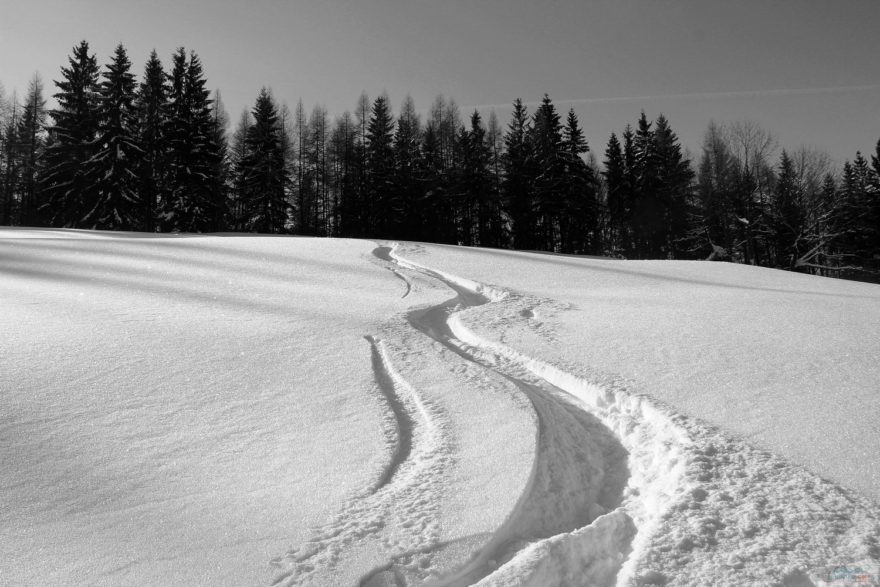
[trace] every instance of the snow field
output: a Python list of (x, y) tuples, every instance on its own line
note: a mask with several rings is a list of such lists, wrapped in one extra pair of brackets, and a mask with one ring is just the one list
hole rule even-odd
[[(385, 585), (821, 585), (828, 565), (880, 565), (880, 507), (870, 499), (874, 438), (865, 418), (879, 400), (871, 394), (880, 310), (878, 288), (721, 264), (629, 263), (427, 245), (293, 238), (159, 237), (74, 231), (4, 230), (0, 232), (0, 396), (6, 409), (0, 416), (0, 501), (0, 584), (162, 585), (166, 584)], [(808, 470), (829, 445), (829, 455), (845, 459), (819, 469), (837, 483)], [(819, 428), (805, 407), (824, 410)], [(839, 398), (861, 407), (854, 414)]]
[[(626, 504), (638, 529), (632, 555), (618, 578), (618, 584), (659, 585), (798, 585), (823, 584), (823, 571), (833, 565), (860, 564), (863, 568), (876, 569), (880, 558), (880, 509), (870, 499), (822, 479), (809, 471), (675, 412), (640, 394), (633, 393), (634, 383), (569, 361), (571, 354), (561, 357), (554, 351), (555, 343), (532, 325), (523, 328), (523, 317), (562, 316), (574, 306), (512, 292), (495, 298), (510, 308), (475, 307), (452, 316), (449, 323), (459, 339), (499, 356), (514, 360), (547, 381), (578, 398), (614, 430), (630, 452), (630, 498)], [(543, 569), (564, 570), (572, 567), (555, 556), (553, 565), (533, 554), (542, 551), (540, 541), (521, 552), (494, 584), (579, 584), (570, 576), (541, 574), (533, 583), (524, 578), (543, 561)], [(403, 246), (400, 253), (418, 257), (420, 262), (408, 264), (422, 267), (468, 256), (469, 268), (485, 275), (490, 266), (499, 271), (497, 257), (484, 264), (479, 254), (461, 255), (442, 247)], [(537, 350), (548, 359), (534, 359), (511, 348), (510, 344)], [(592, 577), (581, 572), (582, 584), (591, 584)], [(559, 535), (553, 540), (566, 541), (573, 533)], [(672, 466), (673, 472), (656, 465), (665, 462)], [(873, 363), (857, 367), (873, 369)]]
[(3, 408), (0, 419), (0, 584), (137, 585), (198, 584), (233, 585), (268, 583), (274, 574), (268, 561), (309, 537), (309, 527), (325, 524), (350, 496), (371, 485), (388, 457), (382, 422), (386, 414), (375, 398), (370, 346), (362, 336), (408, 305), (400, 300), (400, 282), (367, 262), (373, 243), (267, 238), (181, 237), (145, 238), (140, 235), (3, 229), (0, 233), (0, 386)]

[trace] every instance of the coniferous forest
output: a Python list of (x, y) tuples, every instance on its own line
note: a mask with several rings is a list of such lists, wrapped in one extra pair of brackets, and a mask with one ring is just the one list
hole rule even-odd
[(153, 51), (138, 78), (122, 44), (102, 67), (85, 40), (73, 49), (55, 84), (56, 110), (47, 110), (44, 83), (35, 75), (24, 96), (6, 96), (0, 85), (0, 224), (157, 232), (244, 232), (397, 239), (645, 259), (698, 259), (725, 260), (829, 276), (876, 281), (880, 272), (880, 143), (868, 159), (858, 152), (838, 170), (825, 153), (809, 149), (779, 150), (771, 133), (753, 123), (710, 124), (698, 155), (691, 160), (665, 116), (650, 120), (644, 113), (607, 139), (603, 149), (589, 146), (574, 110), (560, 112), (547, 95), (532, 112), (517, 98), (509, 122), (460, 111), (454, 100), (438, 96), (423, 119), (408, 96), (395, 117), (388, 97), (360, 95), (354, 110), (332, 119), (320, 105), (307, 114), (301, 101), (292, 112), (263, 87), (250, 110), (242, 113), (232, 131), (218, 91), (211, 96), (198, 54), (180, 47), (166, 66)]

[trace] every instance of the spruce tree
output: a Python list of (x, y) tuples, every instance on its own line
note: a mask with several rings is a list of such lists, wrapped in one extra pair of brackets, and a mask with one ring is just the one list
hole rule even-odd
[(475, 110), (470, 119), (470, 129), (461, 128), (456, 149), (456, 180), (453, 187), (458, 229), (457, 241), (465, 245), (495, 246), (499, 239), (500, 226), (494, 220), (498, 206), (492, 198), (492, 184), (489, 168), (490, 154), (481, 117)]
[(285, 188), (287, 177), (281, 147), (281, 136), (277, 108), (268, 90), (264, 87), (259, 94), (252, 112), (253, 124), (248, 128), (246, 137), (247, 155), (242, 163), (244, 196), (244, 229), (262, 233), (279, 233), (284, 231), (288, 216), (289, 206), (286, 199)]
[(841, 207), (839, 222), (843, 233), (838, 240), (838, 244), (847, 261), (846, 265), (851, 268), (847, 275), (858, 277), (877, 268), (875, 256), (878, 252), (876, 245), (877, 228), (872, 214), (873, 200), (876, 196), (873, 192), (873, 176), (872, 171), (863, 155), (857, 151), (854, 161), (844, 163), (841, 191)]
[(775, 262), (776, 266), (787, 269), (794, 269), (799, 256), (799, 246), (801, 242), (803, 222), (802, 211), (800, 204), (800, 191), (793, 163), (787, 152), (783, 150), (780, 158), (779, 169), (775, 187), (773, 204), (771, 208), (771, 224), (775, 249)]
[(660, 253), (663, 258), (680, 258), (686, 255), (687, 246), (686, 239), (693, 203), (691, 199), (691, 191), (694, 175), (689, 162), (683, 155), (677, 136), (672, 130), (666, 118), (661, 113), (655, 122), (654, 137), (655, 158), (657, 167), (656, 172), (656, 198), (662, 214)]
[(131, 64), (124, 48), (121, 44), (116, 47), (112, 61), (106, 67), (100, 87), (100, 116), (97, 135), (97, 152), (86, 164), (88, 174), (93, 183), (89, 189), (94, 191), (94, 200), (82, 219), (83, 226), (95, 229), (118, 230), (132, 230), (144, 227), (143, 210), (139, 195), (139, 185), (138, 162), (142, 159), (143, 152), (137, 142), (137, 120), (134, 106), (135, 90), (135, 77), (130, 72)]
[(394, 179), (395, 189), (402, 208), (400, 221), (396, 237), (413, 240), (421, 238), (424, 221), (421, 208), (424, 204), (424, 196), (419, 176), (421, 165), (420, 143), (421, 139), (421, 124), (411, 97), (407, 96), (402, 104), (393, 141), (394, 159), (395, 164)]
[(624, 250), (626, 258), (633, 258), (636, 254), (637, 238), (635, 217), (636, 213), (636, 202), (638, 194), (639, 179), (638, 175), (639, 171), (636, 161), (635, 134), (631, 126), (627, 124), (622, 134), (623, 142), (623, 155), (624, 167), (623, 180), (621, 186), (622, 198), (625, 203), (627, 231)]
[(394, 123), (387, 98), (383, 95), (378, 97), (373, 104), (366, 135), (367, 157), (367, 215), (370, 235), (388, 237), (394, 230), (402, 215), (402, 203), (395, 192), (393, 183), (394, 173), (394, 162), (393, 141)]
[(629, 240), (631, 209), (631, 203), (627, 200), (628, 195), (625, 184), (626, 169), (621, 145), (615, 133), (611, 133), (605, 152), (604, 167), (603, 175), (606, 187), (606, 201), (609, 217), (610, 228), (609, 232), (610, 242), (606, 243), (605, 251), (612, 255), (624, 255), (629, 248)]
[(138, 140), (142, 153), (138, 167), (139, 183), (139, 198), (143, 207), (142, 217), (144, 231), (154, 232), (157, 226), (156, 221), (157, 212), (168, 197), (168, 182), (166, 133), (169, 129), (169, 111), (168, 96), (169, 90), (163, 66), (154, 49), (145, 65), (144, 76), (138, 88), (135, 104), (138, 120)]
[(223, 194), (218, 192), (217, 163), (220, 158), (220, 146), (216, 141), (211, 104), (200, 59), (193, 51), (188, 58), (184, 48), (180, 48), (173, 57), (173, 67), (170, 79), (169, 112), (165, 129), (168, 146), (168, 198), (163, 202), (162, 225), (165, 230), (188, 232), (205, 232), (217, 229), (218, 212), (223, 206)]
[(563, 139), (561, 155), (565, 168), (565, 180), (563, 188), (564, 210), (559, 219), (561, 243), (560, 250), (566, 253), (590, 253), (597, 252), (600, 246), (598, 235), (598, 220), (597, 181), (592, 169), (582, 157), (590, 151), (574, 110), (570, 109), (563, 132)]
[(97, 198), (94, 181), (86, 175), (90, 167), (86, 164), (98, 151), (97, 135), (100, 118), (100, 101), (99, 70), (96, 57), (90, 54), (87, 41), (82, 41), (73, 51), (68, 67), (62, 67), (62, 80), (55, 82), (59, 90), (54, 96), (59, 106), (49, 113), (54, 122), (49, 133), (50, 145), (46, 148), (45, 163), (39, 182), (46, 199), (42, 209), (52, 226), (71, 227), (82, 227), (85, 215), (94, 208)]
[(875, 152), (871, 157), (872, 162), (871, 177), (871, 187), (867, 209), (869, 230), (868, 241), (868, 249), (870, 252), (868, 265), (871, 270), (875, 272), (880, 272), (880, 139), (876, 145)]
[(649, 122), (643, 110), (638, 122), (633, 141), (634, 167), (635, 184), (633, 192), (633, 225), (635, 254), (637, 258), (662, 258), (661, 248), (664, 241), (663, 229), (664, 221), (662, 207), (658, 199), (658, 185), (655, 137), (652, 127), (654, 122)]
[(509, 246), (509, 237), (508, 220), (505, 216), (502, 195), (502, 182), (503, 176), (502, 167), (503, 145), (503, 133), (494, 110), (492, 110), (488, 118), (486, 136), (486, 141), (490, 155), (491, 199), (494, 210), (490, 212), (493, 227), (492, 232), (495, 242), (486, 245), (497, 247)]
[(537, 221), (536, 231), (538, 238), (538, 247), (544, 250), (557, 251), (560, 241), (560, 220), (565, 213), (564, 193), (566, 165), (563, 157), (562, 126), (559, 115), (549, 96), (545, 94), (541, 104), (535, 112), (530, 137), (535, 163), (534, 198)]
[(212, 167), (209, 179), (211, 195), (215, 203), (213, 207), (214, 214), (214, 230), (225, 230), (231, 225), (229, 194), (230, 168), (227, 132), (229, 124), (229, 117), (224, 107), (219, 88), (214, 93), (214, 97), (211, 103), (210, 143), (213, 150)]
[(512, 226), (513, 246), (517, 249), (535, 249), (534, 218), (534, 205), (532, 191), (534, 180), (534, 156), (528, 138), (531, 131), (527, 109), (518, 97), (513, 103), (513, 112), (504, 139), (504, 154), (502, 158), (504, 173), (504, 179), (502, 183), (503, 200), (511, 220)]

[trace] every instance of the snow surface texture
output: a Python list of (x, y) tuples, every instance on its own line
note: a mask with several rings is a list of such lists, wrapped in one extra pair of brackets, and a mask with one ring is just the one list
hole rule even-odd
[[(802, 438), (833, 434), (787, 426), (773, 436), (746, 431), (726, 407), (728, 386), (702, 387), (711, 368), (749, 384), (761, 378), (769, 411), (778, 411), (781, 385), (773, 371), (749, 378), (736, 371), (755, 341), (753, 296), (778, 294), (797, 311), (809, 311), (797, 330), (782, 315), (782, 334), (802, 336), (798, 351), (817, 334), (846, 343), (849, 397), (871, 412), (878, 400), (862, 388), (875, 370), (878, 288), (716, 264), (624, 263), (405, 244), (290, 238), (159, 237), (69, 231), (4, 230), (0, 232), (0, 303), (2, 307), (0, 453), (0, 584), (386, 585), (832, 585), (829, 568), (839, 565), (875, 572), (880, 556), (880, 512), (871, 491), (834, 472), (860, 467), (866, 476), (877, 473), (859, 452), (878, 445), (870, 435), (843, 454), (848, 462), (823, 469), (797, 450)], [(684, 355), (707, 340), (699, 325), (707, 306), (717, 315), (726, 338), (680, 362), (653, 363), (650, 355)], [(822, 403), (807, 373), (786, 372), (788, 395), (799, 390), (806, 404)], [(845, 311), (835, 323), (810, 301), (820, 295), (859, 314), (861, 329), (850, 324)], [(671, 311), (695, 341), (663, 330)], [(832, 483), (774, 453), (810, 466), (863, 494)], [(674, 411), (669, 404), (721, 426), (726, 432)], [(672, 370), (700, 373), (689, 388)], [(826, 421), (835, 424), (840, 413), (826, 409)], [(762, 450), (734, 437), (749, 434)]]

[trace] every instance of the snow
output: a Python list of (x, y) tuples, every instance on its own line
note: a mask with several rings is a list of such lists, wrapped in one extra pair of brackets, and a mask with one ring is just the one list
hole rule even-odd
[(167, 584), (384, 585), (822, 585), (854, 569), (877, 576), (880, 559), (880, 434), (875, 418), (880, 411), (880, 287), (719, 263), (630, 262), (404, 243), (279, 237), (171, 236), (56, 230), (0, 229), (0, 469), (0, 584), (163, 585)]

